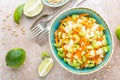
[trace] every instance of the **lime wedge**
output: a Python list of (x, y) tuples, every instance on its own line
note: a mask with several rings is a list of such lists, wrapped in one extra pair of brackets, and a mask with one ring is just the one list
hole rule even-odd
[(24, 5), (23, 3), (22, 5), (20, 5), (15, 9), (14, 14), (14, 21), (18, 24), (19, 24), (21, 17), (23, 13), (23, 9)]
[(43, 62), (39, 65), (38, 72), (41, 77), (43, 77), (47, 75), (48, 73), (52, 68), (54, 63), (53, 64), (53, 59), (51, 58), (45, 58), (47, 59), (43, 60)]
[(116, 35), (119, 41), (120, 39), (120, 27), (119, 25), (116, 29)]
[(42, 4), (41, 0), (29, 0), (25, 3), (24, 10), (23, 11), (25, 15), (29, 17), (33, 17), (37, 15), (41, 12), (43, 8), (43, 4)]

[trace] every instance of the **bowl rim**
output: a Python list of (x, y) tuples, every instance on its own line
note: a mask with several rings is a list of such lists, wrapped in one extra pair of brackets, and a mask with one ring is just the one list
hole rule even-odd
[(48, 3), (44, 0), (41, 1), (46, 5), (50, 7), (59, 7), (64, 5), (70, 1), (71, 0), (68, 0), (59, 4), (53, 5), (48, 2)]
[[(114, 48), (114, 40), (112, 35), (113, 35), (110, 29), (105, 21), (97, 12), (90, 8), (84, 7), (74, 7), (76, 8), (67, 9), (58, 14), (52, 21), (50, 26), (49, 35), (49, 45), (52, 53), (57, 62), (66, 70), (69, 72), (79, 75), (84, 75), (91, 74), (98, 71), (108, 64), (108, 63), (110, 60), (113, 54)], [(52, 46), (50, 36), (52, 34), (50, 34), (52, 26), (56, 19), (61, 15), (68, 11), (73, 10), (74, 9), (86, 9), (91, 11), (98, 15), (103, 21), (106, 25), (106, 27), (107, 27), (110, 34), (112, 46), (112, 50), (111, 51), (110, 56), (106, 62), (101, 66), (95, 70), (94, 70), (90, 72), (81, 73), (77, 73), (71, 70), (70, 70), (63, 65), (57, 58), (55, 55), (53, 50), (51, 46)]]

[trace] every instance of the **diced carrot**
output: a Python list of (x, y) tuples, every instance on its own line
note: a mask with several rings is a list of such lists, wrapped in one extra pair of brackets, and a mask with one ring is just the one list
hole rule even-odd
[(81, 46), (82, 50), (84, 50), (86, 49), (86, 44), (85, 43)]
[(85, 67), (85, 63), (83, 63), (80, 68), (83, 69)]
[(72, 20), (72, 17), (68, 16), (66, 16), (68, 17), (60, 21), (61, 22), (67, 22)]
[(60, 24), (59, 29), (63, 29), (64, 27), (65, 26), (61, 25)]
[(101, 48), (101, 46), (96, 47), (98, 48), (94, 48), (97, 50)]
[(72, 37), (72, 40), (75, 41), (77, 39), (74, 37)]
[(80, 27), (78, 27), (72, 30), (75, 31), (72, 33), (77, 34), (78, 34), (79, 31), (80, 33)]
[(81, 45), (83, 41), (84, 45), (85, 44), (87, 43), (87, 39), (85, 37), (81, 37), (79, 44)]
[(80, 23), (84, 25), (86, 24), (88, 20), (86, 18), (85, 20)]
[(58, 31), (55, 31), (55, 35), (54, 33), (55, 37), (55, 41), (57, 45), (58, 43), (58, 35), (57, 37)]
[(105, 38), (101, 37), (96, 39), (98, 40), (96, 41), (101, 41)]
[(91, 43), (87, 41), (86, 45), (89, 46), (90, 44)]
[(73, 52), (70, 58), (71, 61), (73, 61), (74, 57), (74, 53)]
[(86, 23), (82, 24), (87, 28), (91, 28), (91, 25), (90, 25)]
[(82, 59), (82, 58), (81, 54), (82, 50), (77, 50), (75, 54), (80, 58), (78, 59)]
[(58, 38), (56, 36), (55, 41), (57, 45), (58, 43)]
[(88, 15), (90, 14), (84, 13), (79, 15), (80, 17), (82, 16), (86, 17), (84, 16), (90, 16)]
[(103, 31), (104, 30), (106, 29), (102, 26), (99, 26), (99, 30)]
[(88, 53), (86, 53), (85, 56), (86, 58), (90, 58), (88, 57), (92, 56)]
[(97, 65), (100, 57), (101, 56), (97, 55), (95, 56), (95, 60), (94, 60), (96, 65)]

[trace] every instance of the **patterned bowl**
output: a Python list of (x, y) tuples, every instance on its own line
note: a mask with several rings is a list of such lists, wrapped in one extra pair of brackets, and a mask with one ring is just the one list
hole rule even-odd
[(57, 4), (52, 4), (47, 1), (49, 0), (42, 0), (43, 3), (48, 6), (53, 7), (59, 7), (67, 3), (69, 0), (64, 0), (61, 2)]
[[(57, 16), (55, 20), (53, 22), (51, 26), (49, 37), (49, 41), (51, 50), (54, 56), (60, 65), (68, 71), (74, 73), (74, 74), (78, 74), (82, 75), (85, 74), (89, 74), (95, 72), (99, 70), (107, 64), (111, 57), (113, 53), (113, 51), (114, 45), (113, 40), (110, 29), (109, 28), (101, 16), (94, 11), (90, 9), (86, 8), (75, 8), (71, 9), (61, 13), (61, 14)], [(102, 63), (95, 67), (91, 68), (87, 68), (79, 70), (72, 67), (63, 61), (63, 58), (62, 60), (59, 56), (58, 58), (57, 51), (56, 47), (54, 47), (55, 40), (54, 36), (54, 32), (58, 29), (60, 22), (60, 20), (64, 19), (65, 17), (73, 14), (83, 14), (81, 13), (86, 13), (90, 15), (92, 17), (96, 19), (98, 23), (103, 25), (104, 26), (106, 30), (105, 29), (105, 33), (108, 43), (109, 47), (110, 45), (110, 50), (107, 52), (105, 57)]]

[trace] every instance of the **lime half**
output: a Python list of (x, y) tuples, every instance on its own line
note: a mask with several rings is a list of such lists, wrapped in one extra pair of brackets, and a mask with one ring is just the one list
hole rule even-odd
[(18, 24), (19, 24), (21, 17), (22, 17), (24, 4), (20, 5), (15, 9), (14, 14), (14, 21)]
[(46, 76), (48, 73), (52, 68), (54, 63), (53, 64), (53, 59), (51, 58), (46, 58), (40, 65), (38, 69), (39, 75), (42, 77)]
[(23, 11), (25, 15), (29, 17), (33, 17), (37, 15), (41, 12), (43, 8), (43, 4), (42, 4), (41, 0), (29, 0), (25, 3), (24, 10)]
[(117, 37), (119, 41), (120, 39), (120, 24), (116, 29), (116, 35)]
[(26, 52), (21, 48), (13, 48), (15, 49), (11, 49), (10, 52), (9, 50), (6, 56), (6, 62), (7, 66), (14, 68), (18, 68), (19, 67), (24, 63), (26, 56)]

